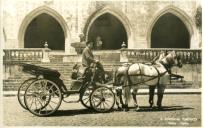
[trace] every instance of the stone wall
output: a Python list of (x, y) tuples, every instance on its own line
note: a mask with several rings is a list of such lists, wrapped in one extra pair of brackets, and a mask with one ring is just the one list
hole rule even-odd
[(182, 0), (164, 1), (159, 0), (157, 1), (127, 1), (98, 1), (94, 0), (90, 1), (84, 0), (3, 0), (2, 4), (3, 10), (3, 27), (5, 38), (5, 48), (23, 48), (24, 40), (24, 35), (26, 28), (31, 21), (38, 15), (42, 13), (46, 13), (52, 16), (59, 22), (63, 29), (65, 34), (65, 49), (66, 53), (71, 54), (75, 54), (74, 49), (70, 45), (71, 43), (79, 41), (79, 34), (83, 33), (87, 36), (89, 28), (96, 18), (105, 13), (109, 13), (117, 17), (121, 21), (125, 28), (128, 36), (128, 48), (150, 48), (150, 41), (151, 31), (153, 26), (160, 16), (168, 12), (172, 13), (181, 19), (186, 26), (190, 34), (191, 38), (190, 44), (190, 48), (200, 48), (201, 44), (200, 37), (201, 39), (200, 33), (195, 25), (195, 19), (194, 19), (197, 7), (199, 6), (199, 2), (195, 0), (187, 1)]

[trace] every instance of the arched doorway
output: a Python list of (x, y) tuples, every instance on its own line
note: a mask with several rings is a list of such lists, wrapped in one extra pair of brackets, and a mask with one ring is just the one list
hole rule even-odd
[(183, 22), (178, 17), (171, 13), (166, 13), (158, 19), (154, 26), (153, 26), (151, 34), (151, 48), (190, 48), (190, 35), (187, 28)]
[(127, 45), (127, 34), (125, 29), (122, 23), (116, 17), (109, 13), (105, 13), (97, 18), (92, 24), (89, 30), (88, 35), (88, 40), (90, 40), (94, 42), (96, 42), (96, 39), (98, 36), (101, 37), (102, 42), (103, 44), (101, 49), (108, 50), (112, 49), (110, 50), (120, 49), (123, 42), (125, 42)]
[(61, 26), (56, 19), (49, 15), (45, 13), (42, 13), (33, 19), (29, 24), (26, 29), (24, 37), (24, 47), (27, 48), (42, 48), (44, 47), (44, 43), (45, 41), (48, 42), (49, 48), (53, 50), (64, 50), (65, 48), (65, 39), (64, 32)]

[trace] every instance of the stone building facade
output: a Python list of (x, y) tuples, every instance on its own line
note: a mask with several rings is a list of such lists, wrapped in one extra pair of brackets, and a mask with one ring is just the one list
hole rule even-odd
[[(184, 40), (182, 46), (177, 48), (182, 48), (197, 49), (201, 48), (201, 31), (197, 27), (195, 23), (195, 17), (197, 9), (200, 5), (200, 1), (192, 0), (173, 0), (163, 1), (159, 0), (155, 1), (125, 0), (108, 1), (86, 0), (5, 0), (2, 1), (3, 13), (3, 27), (4, 47), (5, 49), (18, 48), (25, 48), (25, 44), (26, 34), (31, 23), (38, 17), (43, 14), (50, 16), (55, 20), (60, 27), (63, 34), (64, 42), (62, 45), (63, 48), (58, 50), (65, 54), (75, 54), (74, 49), (71, 45), (71, 43), (78, 42), (80, 41), (79, 34), (85, 34), (85, 40), (89, 40), (91, 37), (88, 35), (94, 35), (95, 30), (91, 29), (99, 29), (99, 27), (92, 28), (96, 21), (103, 16), (104, 19), (107, 18), (107, 21), (104, 21), (96, 25), (104, 25), (103, 30), (101, 30), (102, 35), (100, 36), (105, 36), (105, 23), (108, 27), (108, 22), (110, 21), (117, 20), (112, 24), (117, 23), (121, 26), (122, 30), (126, 36), (125, 40), (120, 39), (121, 43), (117, 45), (121, 45), (124, 41), (129, 49), (140, 48), (146, 48), (157, 47), (156, 45), (152, 45), (152, 36), (153, 28), (162, 17), (163, 22), (167, 22), (167, 17), (165, 20), (163, 16), (170, 14), (177, 18), (189, 36), (185, 39), (188, 40), (188, 44), (184, 47)], [(110, 34), (118, 30), (112, 29), (107, 30)], [(114, 20), (108, 20), (109, 15), (110, 16)], [(174, 36), (172, 32), (167, 34)], [(47, 40), (39, 40), (43, 43)], [(107, 44), (105, 48), (108, 49), (109, 45)], [(177, 30), (179, 30), (179, 25), (177, 25)], [(157, 30), (163, 26), (158, 26)], [(27, 44), (30, 48), (32, 45)], [(33, 34), (31, 29), (31, 37)], [(169, 20), (168, 23), (173, 22)], [(42, 33), (38, 35), (43, 35), (43, 31)], [(156, 36), (153, 38), (157, 38)], [(119, 48), (120, 46), (116, 47)]]
[[(101, 61), (104, 66), (105, 70), (109, 71), (125, 62), (149, 62), (163, 50), (167, 51), (174, 50), (180, 54), (184, 65), (182, 69), (174, 68), (172, 72), (184, 76), (185, 81), (179, 80), (172, 83), (169, 88), (183, 88), (201, 88), (201, 47), (202, 43), (201, 36), (201, 3), (197, 0), (119, 0), (106, 1), (90, 0), (3, 0), (1, 3), (3, 18), (1, 24), (2, 25), (1, 46), (3, 46), (3, 90), (17, 90), (21, 83), (30, 77), (28, 74), (20, 71), (19, 63), (29, 63), (57, 70), (61, 73), (61, 77), (67, 87), (70, 87), (70, 78), (73, 65), (77, 62), (81, 63), (81, 55), (76, 55), (76, 51), (81, 52), (82, 48), (75, 49), (73, 44), (84, 46), (84, 42), (89, 40), (94, 42), (96, 47), (97, 38), (102, 45), (99, 49), (94, 51), (95, 57)], [(48, 48), (44, 48), (46, 43)], [(128, 48), (121, 48), (124, 46)]]

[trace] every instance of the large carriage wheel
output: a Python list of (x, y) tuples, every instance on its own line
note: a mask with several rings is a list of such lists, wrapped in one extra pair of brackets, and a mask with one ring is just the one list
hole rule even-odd
[(17, 93), (18, 100), (20, 104), (23, 108), (27, 110), (27, 106), (26, 108), (24, 101), (24, 96), (26, 88), (33, 82), (38, 79), (36, 78), (31, 78), (29, 79), (24, 81), (20, 86), (18, 90), (18, 95)]
[(91, 109), (92, 108), (90, 104), (90, 96), (92, 92), (94, 86), (90, 84), (88, 84), (82, 91), (80, 94), (80, 100), (83, 106), (89, 109)]
[(115, 96), (113, 92), (110, 88), (103, 86), (96, 88), (92, 93), (90, 97), (90, 101), (92, 102), (90, 102), (93, 109), (98, 112), (109, 112), (113, 107), (115, 103)]
[(49, 80), (45, 79), (42, 79), (38, 80), (29, 85), (25, 92), (25, 98), (24, 96), (25, 104), (26, 106), (31, 113), (38, 116), (48, 116), (54, 113), (59, 107), (61, 103), (62, 99), (62, 94), (60, 88), (53, 82)]

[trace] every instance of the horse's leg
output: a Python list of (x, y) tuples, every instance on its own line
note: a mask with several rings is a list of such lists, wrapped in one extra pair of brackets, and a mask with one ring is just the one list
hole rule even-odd
[(153, 97), (154, 99), (154, 94), (156, 86), (149, 86), (149, 100), (150, 108), (152, 108), (154, 104), (154, 100)]
[(162, 101), (165, 88), (165, 85), (161, 84), (158, 85), (157, 94), (158, 98), (157, 103), (158, 108), (161, 109), (162, 107)]
[(119, 106), (120, 98), (121, 94), (122, 96), (122, 90), (120, 89), (116, 89), (116, 104), (118, 109), (120, 110), (123, 109)]
[(138, 89), (137, 88), (133, 88), (132, 95), (133, 97), (135, 110), (138, 111), (139, 109), (139, 107), (136, 96), (137, 94)]
[[(129, 111), (128, 104), (128, 103), (130, 96), (130, 87), (128, 86), (126, 87), (124, 87), (124, 100), (123, 98), (124, 102), (124, 106), (122, 106), (124, 110), (125, 111)], [(127, 85), (126, 83), (125, 85)]]

